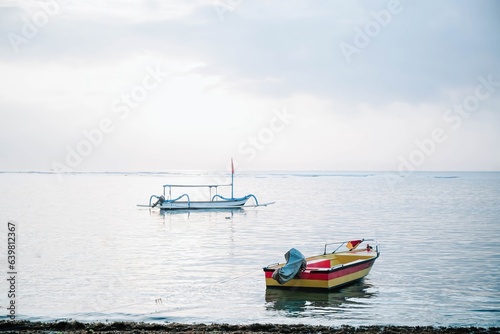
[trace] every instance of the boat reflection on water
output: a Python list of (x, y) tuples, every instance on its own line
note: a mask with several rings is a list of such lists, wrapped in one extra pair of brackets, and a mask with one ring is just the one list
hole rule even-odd
[(157, 211), (159, 215), (166, 216), (185, 215), (190, 216), (192, 213), (200, 215), (211, 216), (222, 215), (224, 214), (233, 216), (235, 212), (236, 213), (244, 214), (246, 211), (241, 208), (236, 208), (232, 209), (199, 209), (194, 211), (192, 210), (181, 209), (177, 210), (163, 210)]
[(192, 215), (201, 219), (210, 219), (214, 218), (231, 219), (236, 216), (246, 216), (250, 212), (251, 214), (252, 210), (245, 210), (242, 208), (235, 208), (233, 209), (209, 209), (187, 210), (182, 209), (176, 210), (159, 210), (149, 209), (150, 216), (154, 216), (161, 217), (165, 220), (174, 217), (183, 217), (187, 219), (191, 217)]
[(273, 289), (266, 289), (265, 302), (266, 300), (266, 310), (275, 311), (285, 311), (286, 315), (291, 316), (325, 315), (325, 314), (340, 313), (349, 308), (362, 307), (366, 306), (368, 299), (378, 295), (376, 290), (371, 284), (361, 281), (335, 291), (327, 292), (319, 292), (295, 290)]

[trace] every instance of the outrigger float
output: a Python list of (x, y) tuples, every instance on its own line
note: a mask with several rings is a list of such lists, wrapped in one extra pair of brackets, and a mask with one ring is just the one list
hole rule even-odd
[[(272, 264), (263, 268), (267, 288), (274, 288), (306, 290), (321, 290), (326, 291), (335, 290), (360, 280), (366, 276), (370, 271), (375, 261), (380, 256), (379, 243), (374, 239), (363, 239), (325, 244), (323, 254), (305, 258), (302, 253), (294, 248), (290, 249), (285, 255), (286, 263)], [(336, 245), (337, 247), (332, 253), (327, 253), (327, 246)]]
[[(164, 210), (171, 210), (224, 209), (240, 209), (244, 207), (251, 207), (266, 206), (274, 203), (275, 202), (265, 203), (259, 203), (257, 199), (253, 194), (249, 194), (243, 197), (237, 198), (234, 197), (234, 166), (232, 160), (231, 161), (232, 172), (230, 184), (204, 184), (200, 185), (168, 184), (163, 185), (163, 195), (153, 195), (150, 197), (148, 205), (137, 205), (142, 207), (157, 208)], [(185, 193), (173, 199), (172, 192), (172, 188), (208, 188), (210, 200), (204, 201), (192, 201), (189, 194)], [(218, 190), (219, 187), (231, 187), (231, 197), (229, 198), (219, 195)], [(253, 199), (254, 203), (253, 205), (245, 205), (249, 199)], [(212, 196), (213, 191), (216, 193)], [(168, 195), (166, 190), (168, 187)]]

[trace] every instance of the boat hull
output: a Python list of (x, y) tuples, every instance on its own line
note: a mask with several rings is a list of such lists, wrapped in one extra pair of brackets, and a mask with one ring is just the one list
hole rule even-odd
[(266, 286), (269, 288), (296, 289), (325, 290), (334, 290), (358, 281), (368, 275), (375, 260), (371, 260), (362, 264), (360, 264), (338, 269), (328, 273), (324, 272), (316, 272), (308, 270), (305, 271), (300, 274), (300, 278), (295, 278), (284, 284), (280, 284), (271, 277), (274, 271), (266, 272)]
[(169, 202), (167, 201), (157, 206), (162, 210), (180, 210), (213, 209), (235, 209), (242, 208), (247, 202), (248, 198), (241, 199), (228, 200), (214, 201), (177, 201)]

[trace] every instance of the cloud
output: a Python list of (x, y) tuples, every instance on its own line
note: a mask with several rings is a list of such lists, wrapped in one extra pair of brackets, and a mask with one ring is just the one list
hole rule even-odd
[[(16, 151), (31, 150), (26, 137), (37, 144), (32, 164), (23, 156), (21, 166), (46, 166), (54, 159), (64, 159), (66, 146), (75, 146), (81, 139), (82, 130), (95, 128), (104, 117), (112, 118), (117, 128), (83, 164), (81, 168), (116, 168), (127, 163), (145, 169), (156, 158), (159, 168), (174, 159), (176, 169), (196, 162), (195, 156), (221, 158), (238, 152), (238, 146), (267, 127), (274, 109), (283, 107), (300, 116), (300, 120), (281, 132), (259, 154), (259, 158), (246, 162), (249, 168), (264, 168), (269, 164), (276, 167), (360, 169), (366, 168), (391, 169), (398, 157), (412, 151), (415, 139), (425, 137), (435, 126), (443, 126), (442, 113), (474, 92), (480, 76), (500, 81), (500, 22), (497, 17), (499, 6), (496, 2), (483, 0), (480, 4), (463, 1), (400, 1), (395, 11), (391, 1), (358, 2), (328, 2), (202, 1), (77, 1), (47, 0), (44, 4), (58, 3), (44, 9), (37, 1), (8, 1), (0, 6), (0, 90), (0, 114), (6, 120), (1, 126), (3, 135), (16, 149), (9, 149), (10, 166), (16, 166)], [(491, 129), (500, 124), (497, 107), (499, 99), (497, 92), (476, 110), (459, 131), (450, 131), (450, 142), (467, 148), (470, 142), (485, 144), (500, 140)], [(112, 110), (113, 103), (140, 83), (147, 67), (159, 65), (169, 76), (124, 122)], [(467, 154), (477, 155), (484, 166), (498, 166), (498, 159), (483, 151), (467, 149)], [(180, 145), (170, 149), (173, 159), (154, 155), (161, 142)], [(358, 48), (348, 61), (341, 48), (342, 42)], [(434, 168), (448, 165), (439, 155), (427, 161)], [(481, 168), (472, 163), (450, 158), (466, 168)], [(14, 50), (12, 33), (25, 39)], [(145, 156), (144, 163), (129, 160), (126, 155)], [(475, 131), (481, 131), (481, 138), (474, 142), (470, 136)], [(318, 142), (327, 143), (328, 150), (315, 146)], [(447, 143), (450, 151), (457, 155), (457, 150)], [(223, 17), (218, 7), (225, 3)], [(36, 28), (27, 37), (30, 24)]]
[[(387, 11), (388, 1), (350, 6), (334, 2), (315, 6), (299, 1), (290, 6), (264, 4), (260, 2), (243, 2), (231, 12), (226, 12), (224, 22), (219, 20), (213, 7), (199, 2), (187, 5), (183, 2), (129, 1), (128, 5), (119, 5), (113, 1), (95, 3), (81, 2), (61, 5), (61, 15), (53, 19), (39, 34), (40, 43), (25, 46), (32, 48), (19, 56), (64, 60), (78, 58), (112, 62), (119, 58), (152, 51), (160, 55), (172, 55), (205, 63), (206, 67), (200, 70), (200, 74), (224, 76), (224, 81), (238, 89), (272, 95), (291, 95), (306, 91), (313, 94), (326, 96), (337, 95), (362, 102), (382, 104), (397, 99), (410, 102), (437, 101), (442, 90), (466, 86), (478, 75), (494, 72), (499, 74), (500, 38), (496, 33), (500, 27), (492, 12), (498, 5), (486, 1), (482, 7), (464, 2), (418, 2), (400, 1), (400, 13), (392, 15), (386, 27), (380, 26), (380, 31), (360, 53), (352, 55), (352, 62), (348, 64), (339, 46), (342, 42), (354, 45), (357, 29), (364, 31), (370, 23), (377, 22), (373, 14)], [(16, 25), (22, 26), (22, 19)], [(342, 19), (350, 16), (350, 21)]]

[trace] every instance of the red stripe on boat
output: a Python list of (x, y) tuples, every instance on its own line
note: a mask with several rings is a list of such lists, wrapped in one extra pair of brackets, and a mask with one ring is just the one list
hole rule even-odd
[[(300, 278), (303, 279), (325, 280), (329, 280), (348, 275), (363, 270), (372, 266), (374, 261), (374, 259), (369, 260), (369, 261), (357, 264), (351, 266), (347, 265), (339, 269), (329, 273), (327, 272), (322, 272), (314, 271), (311, 273), (309, 269), (301, 273), (300, 274)], [(265, 278), (272, 278), (273, 271), (265, 271)]]

